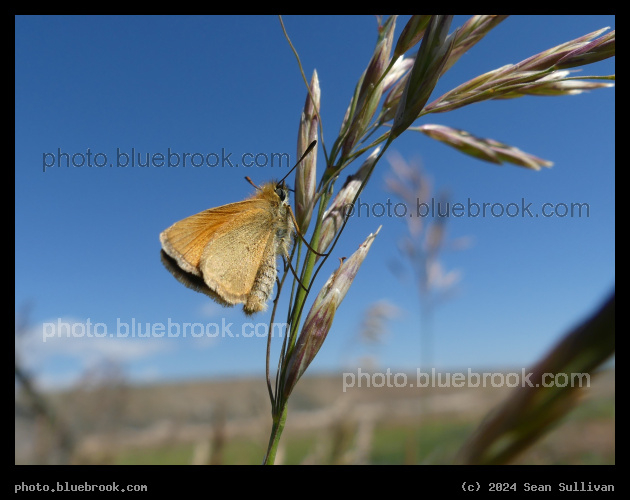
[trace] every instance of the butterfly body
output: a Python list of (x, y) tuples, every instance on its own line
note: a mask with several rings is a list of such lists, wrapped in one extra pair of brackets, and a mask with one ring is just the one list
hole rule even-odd
[(249, 199), (206, 210), (176, 223), (161, 233), (162, 261), (170, 272), (183, 284), (209, 296), (222, 305), (230, 306), (242, 303), (245, 314), (252, 314), (264, 310), (276, 280), (276, 259), (278, 255), (288, 256), (293, 226), (288, 199), (288, 190), (285, 184), (272, 181), (263, 185)]

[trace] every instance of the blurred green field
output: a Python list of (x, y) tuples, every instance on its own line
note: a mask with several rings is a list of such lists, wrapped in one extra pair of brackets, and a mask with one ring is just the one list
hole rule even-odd
[[(450, 464), (456, 452), (474, 427), (473, 423), (453, 422), (434, 422), (421, 426), (395, 426), (379, 425), (375, 430), (368, 463), (388, 465), (405, 464)], [(592, 416), (590, 409), (582, 409), (578, 418), (573, 417), (564, 424), (566, 428), (558, 428), (522, 456), (516, 463), (533, 464), (605, 465), (615, 463), (613, 443), (603, 443), (600, 450), (581, 449), (559, 444), (563, 440), (579, 439), (585, 429), (598, 429), (604, 432), (614, 424), (614, 407), (607, 418), (601, 415), (601, 409), (593, 409)], [(194, 453), (194, 445), (188, 444), (126, 451), (115, 457), (114, 463), (120, 465), (137, 465), (190, 464)], [(313, 432), (303, 436), (293, 436), (287, 440), (283, 463), (287, 465), (309, 463), (308, 458), (317, 448), (318, 440), (328, 440), (327, 452), (322, 454), (320, 464), (343, 464), (333, 447), (331, 437)], [(226, 444), (222, 454), (223, 464), (246, 465), (260, 464), (265, 451), (263, 444), (237, 438)], [(351, 445), (351, 435), (347, 444)]]
[[(102, 463), (126, 465), (193, 464), (261, 464), (265, 452), (270, 424), (268, 402), (258, 390), (263, 384), (257, 378), (142, 387), (113, 387), (54, 394), (57, 406), (70, 412), (73, 429), (81, 430), (74, 463)], [(278, 454), (278, 462), (287, 464), (450, 464), (459, 449), (487, 413), (509, 394), (509, 389), (474, 388), (454, 389), (431, 388), (425, 391), (389, 388), (363, 388), (352, 394), (340, 392), (340, 376), (307, 377), (293, 401)], [(548, 433), (517, 458), (517, 464), (615, 464), (615, 375), (613, 369), (596, 376), (590, 389), (584, 390), (581, 402)], [(20, 452), (26, 430), (35, 440), (41, 432), (24, 418), (16, 416), (16, 463), (35, 463), (37, 459)], [(117, 408), (104, 419), (102, 408)]]

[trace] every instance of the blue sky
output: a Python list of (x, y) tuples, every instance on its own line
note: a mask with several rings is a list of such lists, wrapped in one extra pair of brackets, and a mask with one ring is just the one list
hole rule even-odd
[[(298, 67), (275, 16), (16, 17), (15, 88), (15, 308), (31, 304), (31, 332), (17, 341), (21, 359), (46, 387), (65, 386), (106, 360), (117, 364), (131, 381), (142, 382), (264, 373), (265, 338), (50, 338), (43, 342), (46, 325), (102, 323), (110, 334), (133, 323), (232, 323), (236, 333), (247, 320), (239, 307), (225, 309), (179, 284), (160, 264), (158, 235), (174, 222), (205, 209), (242, 199), (253, 191), (244, 176), (260, 184), (284, 171), (275, 167), (124, 168), (42, 167), (46, 153), (106, 154), (109, 162), (118, 152), (219, 154), (289, 153), (295, 161), (298, 122), (306, 94)], [(448, 189), (452, 202), (530, 203), (534, 209), (545, 203), (589, 203), (590, 217), (514, 218), (451, 218), (447, 224), (448, 238), (469, 238), (467, 249), (443, 253), (442, 266), (462, 274), (455, 296), (434, 311), (434, 365), (439, 369), (489, 367), (525, 367), (532, 364), (572, 326), (591, 312), (615, 286), (614, 87), (568, 97), (535, 97), (480, 103), (447, 114), (429, 115), (416, 122), (447, 125), (510, 144), (555, 163), (553, 168), (536, 172), (513, 166), (497, 166), (476, 160), (416, 132), (406, 132), (389, 149), (409, 161), (419, 160), (437, 189)], [(390, 264), (398, 255), (396, 243), (407, 230), (402, 219), (362, 217), (352, 220), (319, 277), (319, 287), (336, 266), (337, 257), (350, 255), (369, 233), (384, 225), (337, 315), (332, 331), (309, 371), (343, 370), (369, 354), (382, 369), (415, 370), (420, 358), (418, 295), (412, 280), (394, 276)], [(332, 145), (355, 85), (373, 52), (376, 22), (371, 16), (288, 16), (283, 19), (308, 76), (317, 68), (321, 87), (325, 143)], [(470, 78), (606, 26), (615, 27), (614, 16), (514, 16), (503, 22), (458, 62), (437, 85), (432, 99)], [(382, 345), (369, 347), (357, 341), (357, 332), (367, 307), (383, 299), (401, 309)], [(386, 154), (360, 198), (371, 204), (395, 198), (383, 186), (389, 167)], [(614, 74), (614, 59), (583, 68), (583, 74)], [(397, 35), (408, 19), (402, 16), (397, 23)], [(451, 29), (466, 21), (457, 15)], [(268, 320), (267, 313), (255, 318), (256, 323)]]

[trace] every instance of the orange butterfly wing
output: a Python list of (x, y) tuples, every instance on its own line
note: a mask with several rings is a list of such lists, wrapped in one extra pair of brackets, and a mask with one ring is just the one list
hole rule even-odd
[(217, 294), (220, 298), (219, 302), (230, 304), (241, 303), (246, 301), (264, 257), (265, 250), (273, 233), (273, 218), (264, 200), (255, 196), (246, 200), (206, 210), (176, 223), (164, 231), (160, 236), (163, 249), (168, 256), (172, 258), (183, 271), (201, 277), (212, 293), (208, 293), (197, 280), (185, 279), (172, 265), (167, 267), (176, 278), (188, 286), (205, 293), (217, 300)]

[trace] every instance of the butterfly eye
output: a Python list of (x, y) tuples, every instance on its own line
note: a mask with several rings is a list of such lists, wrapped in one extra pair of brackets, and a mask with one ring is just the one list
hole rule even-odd
[(286, 192), (285, 191), (282, 187), (276, 187), (275, 191), (276, 193), (279, 197), (281, 201), (281, 202), (285, 201), (286, 196)]

